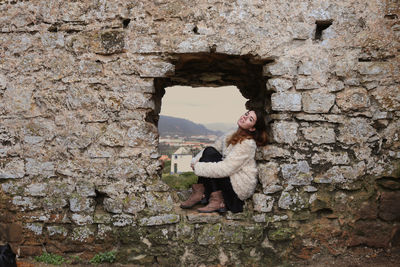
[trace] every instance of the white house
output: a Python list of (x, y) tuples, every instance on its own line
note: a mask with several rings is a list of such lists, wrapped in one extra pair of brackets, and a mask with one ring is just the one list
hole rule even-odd
[(171, 157), (171, 169), (170, 173), (172, 174), (176, 173), (191, 172), (193, 171), (190, 165), (192, 158), (192, 154), (186, 149), (182, 147), (181, 147), (173, 153)]

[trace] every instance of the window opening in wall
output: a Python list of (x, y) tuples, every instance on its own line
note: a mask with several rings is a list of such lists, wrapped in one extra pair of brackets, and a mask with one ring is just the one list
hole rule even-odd
[[(235, 119), (230, 119), (229, 123), (235, 123), (238, 118), (245, 109), (255, 109), (260, 108), (271, 112), (271, 97), (272, 91), (267, 90), (266, 85), (268, 78), (264, 71), (264, 66), (275, 61), (271, 58), (262, 58), (252, 55), (231, 55), (216, 53), (216, 46), (212, 46), (209, 53), (192, 53), (165, 55), (165, 59), (175, 65), (175, 72), (167, 77), (157, 78), (154, 79), (155, 92), (154, 96), (155, 106), (155, 110), (147, 115), (146, 120), (155, 124), (159, 130), (159, 134), (163, 121), (159, 118), (163, 115), (162, 106), (166, 104), (166, 100), (169, 94), (169, 90), (175, 86), (187, 86), (198, 92), (202, 90), (212, 90), (208, 93), (208, 99), (217, 100), (221, 107), (211, 115), (200, 116), (208, 122), (212, 122), (212, 118), (232, 105), (229, 99), (232, 93), (238, 93), (243, 99), (238, 108), (235, 108), (240, 115), (235, 115)], [(174, 181), (166, 181), (170, 186), (181, 189), (190, 187), (191, 184), (197, 181), (197, 177), (192, 172), (185, 172), (180, 175), (185, 175), (190, 176), (187, 180), (188, 184), (174, 184)], [(169, 174), (175, 171), (172, 155), (170, 162), (165, 161), (164, 166), (164, 173)], [(215, 96), (216, 91), (231, 85), (231, 90), (219, 96)], [(196, 112), (187, 111), (180, 114), (193, 117), (185, 117), (197, 122), (201, 122), (193, 119)], [(177, 159), (182, 160), (187, 151), (179, 151)], [(193, 93), (188, 97), (192, 100), (199, 97)], [(176, 172), (180, 173), (179, 166), (177, 163)], [(159, 141), (159, 148), (162, 148), (162, 143)], [(196, 151), (192, 151), (193, 156)]]
[(196, 178), (190, 166), (191, 160), (199, 151), (205, 147), (213, 144), (217, 138), (226, 132), (237, 128), (236, 122), (240, 115), (244, 112), (247, 99), (243, 97), (237, 87), (233, 86), (215, 87), (199, 87), (195, 88), (187, 86), (173, 86), (165, 88), (165, 95), (163, 96), (160, 117), (158, 122), (159, 138), (159, 153), (164, 166), (162, 173), (162, 177), (168, 184), (180, 188), (195, 182)]

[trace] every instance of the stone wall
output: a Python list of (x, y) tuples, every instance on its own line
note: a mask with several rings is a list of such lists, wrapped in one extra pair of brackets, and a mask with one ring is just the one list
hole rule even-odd
[[(21, 257), (39, 255), (44, 251), (66, 255), (76, 255), (87, 259), (101, 251), (117, 250), (118, 261), (142, 264), (181, 265), (209, 264), (262, 265), (286, 260), (311, 259), (321, 255), (340, 255), (359, 245), (390, 250), (400, 246), (400, 147), (399, 2), (395, 0), (279, 1), (244, 0), (232, 1), (200, 0), (106, 1), (38, 1), (0, 0), (0, 239), (11, 243)], [(181, 211), (177, 205), (187, 192), (177, 192), (160, 181), (161, 165), (159, 161), (157, 122), (165, 87), (176, 84), (198, 86), (236, 85), (251, 107), (264, 107), (270, 114), (270, 143), (257, 151), (260, 183), (254, 196), (246, 202), (246, 211), (240, 214), (206, 215)]]

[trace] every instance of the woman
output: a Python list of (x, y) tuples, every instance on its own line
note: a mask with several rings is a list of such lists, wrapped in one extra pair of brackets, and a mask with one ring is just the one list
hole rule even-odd
[(192, 186), (192, 193), (188, 200), (181, 204), (181, 208), (190, 208), (200, 203), (206, 204), (208, 200), (208, 205), (197, 210), (202, 213), (231, 211), (235, 213), (243, 211), (244, 200), (250, 197), (254, 192), (257, 182), (257, 171), (255, 159), (254, 160), (257, 145), (261, 146), (266, 144), (265, 119), (262, 111), (250, 110), (240, 117), (237, 122), (238, 128), (235, 132), (225, 135), (218, 139), (212, 147), (207, 147), (192, 159), (192, 164), (195, 174), (199, 176), (198, 183)]

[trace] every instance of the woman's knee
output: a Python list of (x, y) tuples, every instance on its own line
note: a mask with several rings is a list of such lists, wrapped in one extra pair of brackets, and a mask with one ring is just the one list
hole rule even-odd
[(202, 159), (205, 160), (213, 160), (218, 161), (216, 160), (221, 160), (222, 156), (214, 147), (210, 146), (208, 146), (203, 150)]

